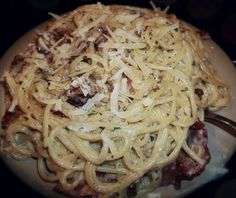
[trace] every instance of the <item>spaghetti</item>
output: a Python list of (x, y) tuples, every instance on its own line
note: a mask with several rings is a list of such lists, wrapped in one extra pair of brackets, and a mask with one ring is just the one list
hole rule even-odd
[[(85, 195), (96, 195), (108, 197), (115, 193), (124, 191), (127, 187), (136, 182), (150, 173), (154, 179), (150, 182), (160, 185), (162, 169), (176, 160), (182, 149), (200, 166), (204, 166), (206, 162), (186, 141), (189, 129), (198, 119), (203, 120), (205, 108), (219, 109), (227, 104), (229, 99), (228, 87), (218, 78), (207, 57), (208, 51), (204, 46), (198, 30), (177, 19), (174, 15), (169, 15), (157, 8), (151, 10), (125, 6), (105, 6), (100, 4), (81, 7), (62, 16), (52, 15), (54, 19), (49, 24), (46, 31), (37, 32), (37, 36), (24, 52), (16, 56), (10, 68), (2, 77), (2, 82), (5, 86), (6, 104), (6, 112), (2, 121), (4, 129), (2, 151), (17, 159), (22, 159), (34, 157), (38, 160), (39, 175), (46, 181), (59, 183), (63, 189), (72, 190), (81, 185), (86, 185), (90, 190)], [(139, 188), (146, 186), (141, 181)]]

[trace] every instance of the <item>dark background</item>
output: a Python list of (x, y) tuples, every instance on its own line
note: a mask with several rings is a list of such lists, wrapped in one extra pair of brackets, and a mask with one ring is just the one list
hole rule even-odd
[[(209, 32), (211, 36), (223, 49), (235, 64), (236, 58), (236, 7), (234, 4), (235, 0), (153, 0), (157, 6), (164, 8), (168, 5), (170, 5), (169, 13), (174, 13), (180, 18), (196, 26), (202, 30)], [(13, 44), (15, 40), (31, 29), (35, 26), (50, 18), (48, 12), (59, 14), (69, 11), (83, 4), (97, 2), (90, 0), (0, 0), (0, 57)], [(188, 196), (188, 198), (209, 197), (213, 197), (217, 198), (226, 197), (231, 198), (236, 197), (236, 172), (235, 168), (236, 162), (236, 156), (235, 154), (226, 166), (230, 170), (228, 174), (218, 180), (212, 181), (195, 192)], [(39, 194), (33, 191), (12, 174), (0, 159), (0, 191), (1, 197), (11, 197), (20, 196), (27, 197), (42, 198)], [(122, 0), (118, 1), (112, 0), (101, 0), (99, 1), (105, 4), (125, 4), (144, 7), (151, 7), (147, 0)]]

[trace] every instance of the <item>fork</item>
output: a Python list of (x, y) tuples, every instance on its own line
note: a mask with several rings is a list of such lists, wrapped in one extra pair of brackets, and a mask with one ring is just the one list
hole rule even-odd
[(236, 122), (225, 117), (217, 114), (207, 109), (205, 111), (205, 116), (204, 120), (207, 122), (211, 123), (217, 126), (230, 134), (235, 137), (236, 137)]

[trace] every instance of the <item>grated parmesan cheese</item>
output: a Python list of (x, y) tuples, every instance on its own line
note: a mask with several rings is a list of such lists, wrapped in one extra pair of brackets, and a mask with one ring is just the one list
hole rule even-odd
[(148, 97), (143, 100), (143, 104), (145, 107), (149, 106), (153, 104), (153, 100), (149, 97)]
[(89, 100), (81, 107), (82, 110), (87, 111), (88, 111), (96, 105), (94, 104), (96, 104), (102, 100), (105, 96), (104, 94), (99, 93), (95, 94), (91, 99), (87, 99)]
[(138, 12), (137, 14), (133, 14), (127, 15), (128, 14), (124, 15), (126, 14), (120, 14), (114, 17), (115, 19), (116, 20), (121, 23), (125, 23), (134, 21), (134, 20), (140, 16), (140, 15)]
[(76, 79), (71, 82), (71, 86), (75, 87), (75, 88), (79, 86), (84, 96), (88, 96), (86, 95), (91, 94), (91, 87), (87, 85), (85, 79), (82, 77), (77, 77)]
[(62, 103), (63, 103), (61, 99), (57, 99), (59, 100), (56, 100), (54, 108), (56, 111), (61, 111), (62, 109)]
[(90, 132), (95, 130), (99, 128), (99, 125), (93, 124), (82, 123), (74, 122), (73, 124), (69, 124), (67, 127), (67, 128), (76, 132)]
[(115, 34), (118, 36), (123, 38), (123, 41), (127, 40), (126, 39), (136, 43), (139, 42), (140, 42), (140, 38), (139, 38), (135, 35), (128, 32), (122, 29), (119, 28), (115, 30), (114, 33)]

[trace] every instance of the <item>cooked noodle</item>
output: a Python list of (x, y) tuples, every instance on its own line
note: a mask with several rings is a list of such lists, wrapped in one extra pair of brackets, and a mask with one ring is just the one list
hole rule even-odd
[[(188, 153), (199, 165), (205, 163), (186, 143), (188, 129), (199, 119), (203, 119), (204, 108), (218, 109), (228, 104), (229, 92), (227, 86), (218, 78), (207, 57), (207, 51), (196, 29), (179, 20), (173, 15), (168, 15), (157, 8), (153, 10), (143, 9), (125, 6), (106, 6), (99, 4), (81, 7), (63, 16), (52, 15), (55, 19), (49, 24), (47, 31), (39, 32), (36, 40), (30, 44), (24, 53), (20, 54), (22, 60), (5, 72), (2, 79), (10, 104), (6, 101), (8, 112), (20, 111), (19, 116), (14, 119), (5, 130), (3, 152), (19, 159), (34, 157), (38, 159), (38, 167), (40, 176), (45, 180), (60, 183), (66, 189), (73, 189), (80, 184), (85, 182), (101, 196), (106, 196), (123, 190), (152, 170), (160, 171), (176, 159), (181, 149)], [(111, 183), (102, 181), (97, 172), (114, 176), (116, 182)], [(154, 184), (160, 184), (161, 174), (156, 175), (158, 181)], [(17, 141), (18, 135), (23, 135), (23, 141)]]

